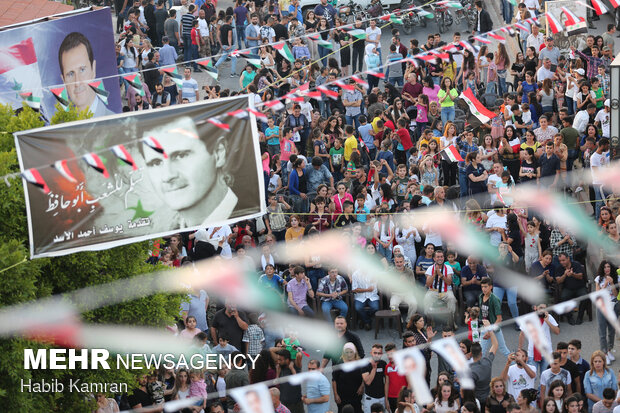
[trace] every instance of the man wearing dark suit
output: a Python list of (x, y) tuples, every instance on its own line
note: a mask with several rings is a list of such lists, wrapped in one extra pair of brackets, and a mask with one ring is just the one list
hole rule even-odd
[(476, 23), (474, 27), (474, 32), (479, 34), (488, 32), (493, 29), (493, 23), (489, 13), (483, 8), (483, 4), (482, 0), (476, 0), (475, 5), (477, 12), (477, 16)]

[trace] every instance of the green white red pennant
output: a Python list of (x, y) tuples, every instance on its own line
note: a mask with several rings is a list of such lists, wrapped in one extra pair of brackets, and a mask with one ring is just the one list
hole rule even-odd
[(108, 99), (109, 93), (105, 88), (102, 80), (96, 80), (96, 81), (90, 82), (89, 85), (97, 95), (100, 100), (106, 105), (108, 104)]
[(135, 89), (136, 93), (142, 96), (146, 95), (145, 94), (142, 83), (140, 77), (137, 73), (133, 73), (135, 74), (126, 75), (122, 77)]
[(289, 61), (294, 63), (295, 59), (292, 52), (288, 46), (285, 42), (280, 42), (282, 43), (277, 43), (272, 46), (282, 55), (282, 56), (288, 60)]
[(51, 88), (50, 90), (59, 103), (65, 111), (68, 111), (70, 106), (70, 102), (69, 101), (67, 92), (65, 87), (63, 86), (64, 87), (55, 88)]
[(218, 72), (216, 68), (214, 67), (212, 62), (210, 58), (207, 58), (199, 60), (195, 62), (200, 65), (204, 68), (206, 72), (216, 80), (218, 79)]
[(38, 110), (40, 109), (41, 99), (42, 98), (33, 95), (32, 92), (22, 92), (24, 93), (19, 93), (20, 96), (27, 105), (33, 109)]

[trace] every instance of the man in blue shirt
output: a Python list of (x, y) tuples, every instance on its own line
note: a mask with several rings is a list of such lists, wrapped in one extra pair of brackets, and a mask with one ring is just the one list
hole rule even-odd
[(369, 155), (371, 161), (375, 159), (376, 155), (376, 147), (374, 143), (374, 137), (372, 134), (373, 128), (372, 124), (367, 123), (367, 119), (365, 115), (359, 115), (359, 118), (358, 118), (360, 126), (358, 127), (358, 131), (361, 138), (365, 145), (368, 149)]
[(302, 401), (307, 407), (307, 413), (327, 413), (330, 409), (330, 396), (331, 388), (329, 380), (324, 375), (319, 372), (319, 361), (313, 359), (308, 362), (308, 371), (320, 373), (314, 377), (307, 381), (306, 390), (306, 394), (302, 396)]
[(322, 184), (326, 184), (329, 188), (334, 187), (334, 182), (333, 177), (331, 173), (328, 168), (324, 165), (322, 159), (319, 157), (312, 157), (311, 165), (306, 168), (305, 172), (307, 180), (309, 192), (316, 192), (319, 185)]
[(328, 23), (330, 28), (333, 28), (334, 24), (334, 18), (337, 14), (336, 10), (332, 5), (328, 4), (327, 0), (321, 0), (319, 5), (315, 6), (314, 12), (317, 19), (324, 18), (326, 19)]
[(169, 44), (169, 39), (166, 35), (162, 39), (163, 46), (159, 49), (160, 58), (160, 62), (161, 66), (165, 66), (174, 65), (178, 57), (178, 55), (174, 47)]

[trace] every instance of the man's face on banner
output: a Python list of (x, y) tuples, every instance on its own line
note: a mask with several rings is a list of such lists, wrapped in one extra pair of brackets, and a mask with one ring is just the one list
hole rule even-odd
[[(158, 196), (172, 209), (178, 211), (186, 210), (195, 206), (206, 197), (216, 182), (217, 176), (217, 169), (223, 157), (208, 152), (205, 144), (199, 139), (186, 136), (181, 129), (171, 125), (169, 130), (152, 134), (160, 143), (168, 156), (168, 158), (146, 146), (143, 147), (147, 173)], [(190, 130), (186, 124), (184, 129), (197, 136), (195, 127)]]
[(96, 78), (96, 60), (91, 65), (86, 47), (83, 43), (67, 51), (62, 54), (62, 76), (70, 99), (77, 107), (80, 110), (88, 109), (95, 98), (95, 93), (88, 84)]

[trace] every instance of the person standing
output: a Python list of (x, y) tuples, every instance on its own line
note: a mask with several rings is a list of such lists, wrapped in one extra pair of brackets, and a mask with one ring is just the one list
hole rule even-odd
[(195, 102), (199, 100), (199, 90), (198, 85), (196, 80), (191, 77), (191, 70), (188, 66), (184, 70), (184, 78), (182, 82), (181, 94), (179, 96), (179, 103), (183, 101), (183, 99), (187, 99), (190, 103)]
[(190, 4), (188, 9), (188, 13), (181, 15), (181, 22), (182, 34), (183, 38), (184, 56), (185, 66), (189, 67), (190, 64), (188, 62), (192, 59), (191, 55), (192, 51), (192, 39), (191, 32), (194, 25), (194, 19), (195, 21), (194, 12), (196, 8), (195, 4)]
[[(330, 409), (330, 398), (331, 388), (328, 378), (321, 374), (307, 381), (306, 388), (306, 394), (302, 396), (302, 401), (307, 407), (307, 413), (327, 413)], [(308, 371), (311, 372), (318, 371), (320, 367), (320, 364), (318, 360), (313, 359), (308, 362)]]
[[(495, 356), (498, 349), (498, 341), (493, 330), (490, 330), (487, 334), (489, 337), (491, 342), (491, 346), (487, 355), (484, 355), (480, 343), (472, 343), (470, 350), (473, 361), (470, 365), (471, 376), (475, 384), (474, 393), (482, 407), (485, 403), (490, 391), (490, 383), (492, 375), (492, 367)], [(484, 327), (489, 327), (491, 323), (487, 320), (483, 320)]]
[[(500, 327), (499, 326), (502, 321), (502, 316), (501, 303), (498, 297), (492, 293), (493, 287), (493, 281), (488, 277), (481, 280), (481, 287), (482, 293), (479, 297), (478, 302), (478, 306), (480, 309), (479, 320), (482, 324), (487, 320), (491, 325), (495, 325), (495, 332), (493, 335), (497, 343), (497, 348), (507, 357), (511, 352), (507, 347)], [(489, 346), (493, 344), (489, 333), (486, 333), (482, 338), (481, 345), (482, 353), (485, 353)]]
[(386, 381), (385, 376), (387, 364), (382, 358), (383, 354), (383, 345), (376, 343), (371, 347), (371, 359), (369, 364), (362, 371), (362, 377), (365, 386), (365, 390), (362, 399), (363, 413), (371, 413), (371, 406), (375, 403), (385, 404), (386, 397), (385, 388)]
[[(301, 389), (301, 385), (293, 385), (287, 380), (279, 383), (279, 388), (281, 395), (281, 402), (289, 409), (291, 413), (304, 413)], [(291, 354), (289, 350), (283, 348), (276, 352), (276, 359), (277, 363), (276, 368), (276, 377), (282, 379), (296, 374), (295, 368), (291, 364)]]
[(217, 68), (230, 56), (231, 60), (231, 73), (230, 77), (234, 78), (238, 76), (236, 72), (236, 67), (237, 59), (236, 55), (232, 55), (234, 45), (233, 32), (232, 22), (233, 16), (228, 14), (225, 19), (225, 24), (220, 27), (220, 35), (221, 51), (221, 55), (214, 66)]
[(169, 12), (169, 16), (164, 23), (164, 33), (166, 37), (168, 37), (170, 45), (178, 52), (180, 42), (179, 31), (179, 23), (176, 18), (176, 10), (172, 8)]

